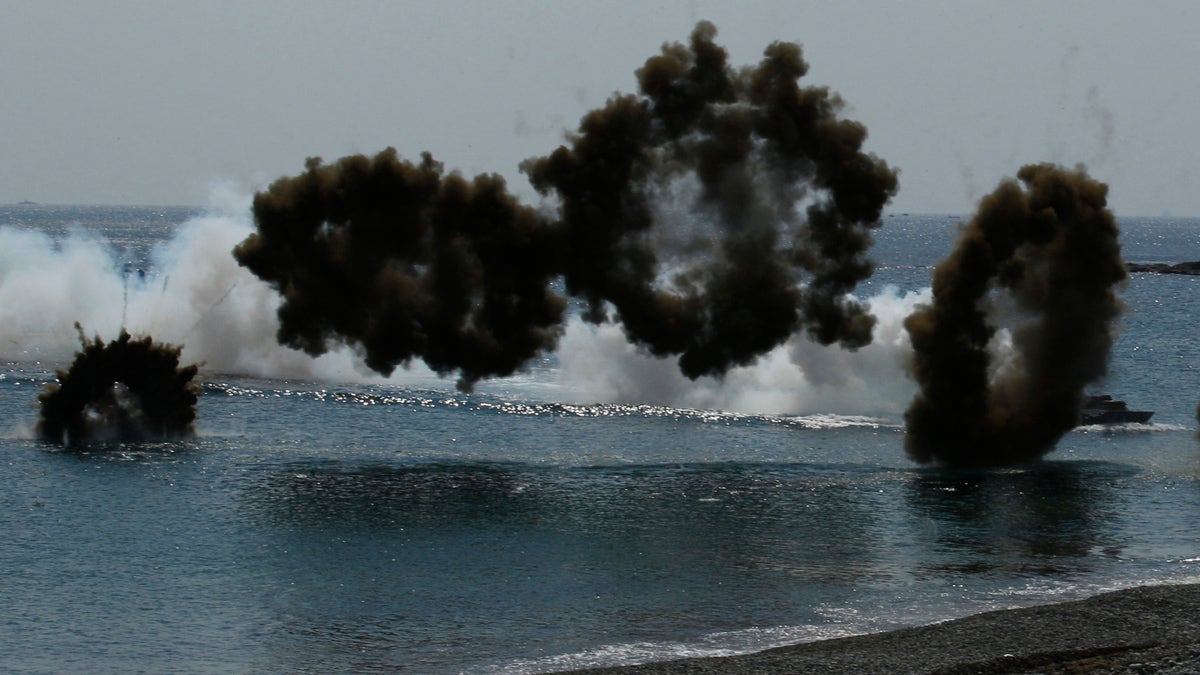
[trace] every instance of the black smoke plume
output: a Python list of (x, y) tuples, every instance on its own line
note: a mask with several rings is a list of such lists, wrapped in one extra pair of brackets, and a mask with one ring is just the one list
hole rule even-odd
[(482, 377), (510, 375), (539, 353), (554, 349), (563, 328), (565, 301), (550, 285), (562, 277), (567, 293), (586, 302), (586, 320), (621, 322), (629, 339), (657, 356), (677, 356), (682, 371), (693, 379), (751, 362), (802, 329), (819, 342), (855, 348), (869, 343), (874, 320), (848, 293), (874, 269), (865, 256), (883, 206), (897, 190), (896, 173), (882, 160), (862, 152), (866, 127), (838, 117), (842, 101), (828, 90), (797, 85), (808, 69), (797, 44), (773, 43), (757, 68), (732, 69), (710, 23), (698, 24), (688, 45), (668, 44), (638, 71), (640, 94), (615, 96), (602, 108), (586, 115), (567, 146), (521, 164), (536, 190), (556, 201), (558, 215), (545, 218), (508, 195), (500, 177), (446, 175), (428, 153), (417, 166), (403, 161), (390, 149), (373, 158), (350, 156), (328, 166), (313, 158), (301, 176), (281, 179), (254, 198), (257, 231), (234, 250), (238, 261), (281, 292), (279, 342), (318, 355), (339, 341), (360, 349), (369, 367), (384, 374), (418, 357), (441, 374), (458, 372), (464, 389)]
[(77, 323), (82, 345), (69, 369), (57, 371), (58, 381), (47, 385), (40, 397), (41, 409), (36, 431), (43, 440), (64, 445), (75, 445), (91, 442), (163, 440), (191, 436), (196, 415), (197, 391), (193, 381), (197, 371), (197, 365), (179, 366), (181, 348), (166, 344), (155, 344), (150, 336), (134, 339), (124, 330), (116, 340), (106, 343), (98, 336), (89, 341)]
[(566, 302), (549, 287), (556, 270), (552, 233), (531, 208), (520, 205), (507, 191), (503, 178), (486, 174), (469, 181), (456, 174), (444, 175), (442, 166), (425, 153), (420, 164), (408, 163), (391, 148), (371, 158), (351, 155), (329, 166), (311, 158), (303, 175), (279, 180), (255, 196), (252, 209), (258, 230), (233, 250), (238, 262), (281, 292), (279, 342), (316, 356), (325, 352), (331, 342), (342, 341), (359, 348), (369, 368), (385, 375), (419, 357), (441, 375), (458, 371), (465, 389), (482, 377), (510, 375), (538, 353), (554, 348), (561, 329)]
[[(867, 132), (861, 124), (836, 117), (842, 101), (824, 88), (802, 88), (797, 84), (808, 68), (796, 44), (773, 43), (757, 67), (735, 71), (727, 63), (727, 53), (713, 42), (715, 27), (701, 22), (692, 34), (690, 46), (667, 45), (638, 71), (640, 95), (613, 96), (605, 107), (585, 115), (571, 143), (542, 158), (528, 161), (522, 166), (539, 192), (557, 194), (561, 203), (562, 268), (568, 292), (587, 301), (589, 321), (603, 321), (611, 304), (629, 339), (657, 355), (678, 355), (682, 372), (693, 378), (749, 363), (804, 328), (818, 342), (855, 348), (870, 343), (873, 317), (847, 294), (874, 270), (865, 255), (883, 206), (897, 189), (896, 173), (882, 161), (860, 151)], [(669, 235), (655, 210), (691, 184), (695, 195), (685, 215), (706, 230), (686, 259), (667, 259), (675, 251), (655, 245)], [(805, 272), (811, 277), (805, 285), (798, 283)]]
[[(910, 370), (921, 389), (906, 412), (906, 450), (913, 460), (955, 466), (1002, 466), (1032, 461), (1052, 450), (1061, 436), (1079, 423), (1084, 386), (1103, 378), (1121, 305), (1114, 291), (1128, 276), (1121, 256), (1116, 221), (1106, 206), (1107, 186), (1088, 177), (1082, 167), (1072, 171), (1046, 164), (1025, 166), (1017, 173), (1021, 183), (1006, 181), (982, 200), (977, 214), (964, 230), (954, 252), (935, 269), (932, 304), (918, 309), (905, 322), (915, 350)], [(1008, 360), (998, 363), (993, 346), (1004, 316), (1011, 331), (1012, 353)]]

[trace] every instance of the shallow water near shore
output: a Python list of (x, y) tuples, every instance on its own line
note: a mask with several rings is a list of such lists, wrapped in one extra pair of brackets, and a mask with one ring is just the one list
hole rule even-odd
[[(260, 335), (234, 320), (270, 325), (270, 313), (240, 297), (251, 285), (223, 280), (189, 296), (197, 314), (174, 319), (188, 271), (185, 261), (154, 253), (180, 243), (188, 226), (225, 229), (232, 216), (196, 225), (193, 211), (181, 211), (162, 225), (144, 224), (130, 243), (127, 227), (107, 250), (119, 292), (126, 261), (146, 278), (124, 284), (125, 300), (104, 308), (114, 325), (182, 327), (162, 339), (206, 348), (197, 437), (186, 441), (61, 450), (32, 439), (37, 393), (69, 355), (56, 345), (74, 338), (34, 321), (36, 309), (11, 302), (0, 379), (0, 505), (6, 537), (0, 544), (3, 665), (8, 671), (128, 670), (331, 672), (534, 672), (736, 652), (941, 620), (989, 609), (1031, 605), (1145, 583), (1200, 580), (1200, 549), (1193, 532), (1200, 515), (1200, 451), (1194, 414), (1200, 391), (1192, 317), (1200, 315), (1197, 278), (1135, 274), (1122, 294), (1127, 306), (1104, 391), (1156, 413), (1150, 426), (1075, 429), (1041, 464), (996, 471), (951, 471), (914, 465), (904, 456), (901, 417), (911, 390), (899, 365), (900, 346), (846, 358), (829, 351), (808, 360), (805, 378), (789, 375), (787, 357), (717, 384), (634, 377), (650, 366), (580, 326), (534, 371), (466, 394), (420, 369), (383, 381), (335, 367), (306, 371), (293, 356), (237, 356), (211, 346)], [(882, 267), (860, 292), (886, 308), (927, 287), (931, 267), (950, 249), (955, 218), (899, 215), (886, 221), (873, 254)], [(1195, 221), (1123, 220), (1126, 259), (1160, 263), (1200, 258)], [(80, 230), (104, 242), (109, 222), (80, 210), (41, 208), (41, 222), (0, 210), (0, 230), (50, 232), (42, 247), (65, 252)]]

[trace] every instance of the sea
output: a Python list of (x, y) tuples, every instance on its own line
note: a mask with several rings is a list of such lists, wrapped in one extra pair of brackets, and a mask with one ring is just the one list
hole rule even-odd
[[(0, 668), (7, 672), (530, 673), (748, 652), (781, 645), (936, 622), (983, 611), (1062, 601), (1138, 585), (1200, 581), (1200, 444), (1196, 411), (1200, 398), (1200, 277), (1134, 273), (1119, 293), (1125, 304), (1107, 378), (1092, 388), (1154, 413), (1150, 425), (1076, 428), (1039, 463), (1006, 469), (965, 471), (918, 465), (905, 456), (903, 413), (916, 390), (903, 366), (909, 351), (902, 317), (929, 298), (932, 269), (948, 254), (967, 215), (889, 214), (877, 234), (875, 275), (855, 292), (878, 317), (875, 341), (857, 352), (813, 345), (801, 337), (720, 379), (687, 380), (672, 361), (652, 358), (626, 343), (619, 328), (571, 320), (558, 348), (515, 377), (483, 382), (469, 394), (417, 362), (385, 379), (368, 371), (350, 348), (315, 358), (276, 345), (275, 292), (236, 265), (229, 251), (254, 229), (246, 199), (204, 208), (16, 205), (0, 207), (0, 596)], [(39, 394), (81, 346), (83, 334), (112, 340), (123, 329), (182, 347), (184, 363), (200, 363), (197, 434), (187, 440), (63, 449), (35, 438)], [(1120, 217), (1124, 257), (1132, 262), (1200, 261), (1200, 219)]]

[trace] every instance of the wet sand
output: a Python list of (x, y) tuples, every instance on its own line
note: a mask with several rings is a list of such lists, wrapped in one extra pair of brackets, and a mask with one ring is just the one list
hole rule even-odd
[(1200, 673), (1200, 584), (1141, 587), (1098, 595), (1084, 600), (1019, 609), (993, 611), (941, 623), (880, 633), (808, 643), (739, 656), (689, 659), (576, 672), (641, 674), (676, 673), (963, 673), (1181, 673)]

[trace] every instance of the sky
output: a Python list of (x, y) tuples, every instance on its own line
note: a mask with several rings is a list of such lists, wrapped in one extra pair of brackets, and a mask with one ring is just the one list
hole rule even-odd
[(637, 69), (668, 42), (686, 42), (697, 20), (713, 21), (734, 65), (754, 65), (773, 40), (799, 43), (811, 68), (801, 84), (828, 87), (844, 98), (843, 116), (863, 123), (870, 133), (865, 149), (900, 169), (900, 188), (888, 212), (970, 214), (981, 197), (1028, 162), (1083, 163), (1092, 176), (1110, 185), (1109, 206), (1119, 215), (1200, 216), (1200, 39), (1200, 3), (1185, 1), (848, 1), (760, 0), (753, 2), (610, 0), (388, 2), (291, 0), (62, 2), (54, 0), (0, 0), (0, 202), (204, 205), (218, 190), (250, 195), (277, 178), (302, 172), (307, 157), (336, 158), (393, 147), (410, 160), (428, 150), (451, 171), (502, 174), (522, 199), (537, 200), (517, 165), (524, 159), (551, 153), (584, 115), (616, 93), (634, 93)]

